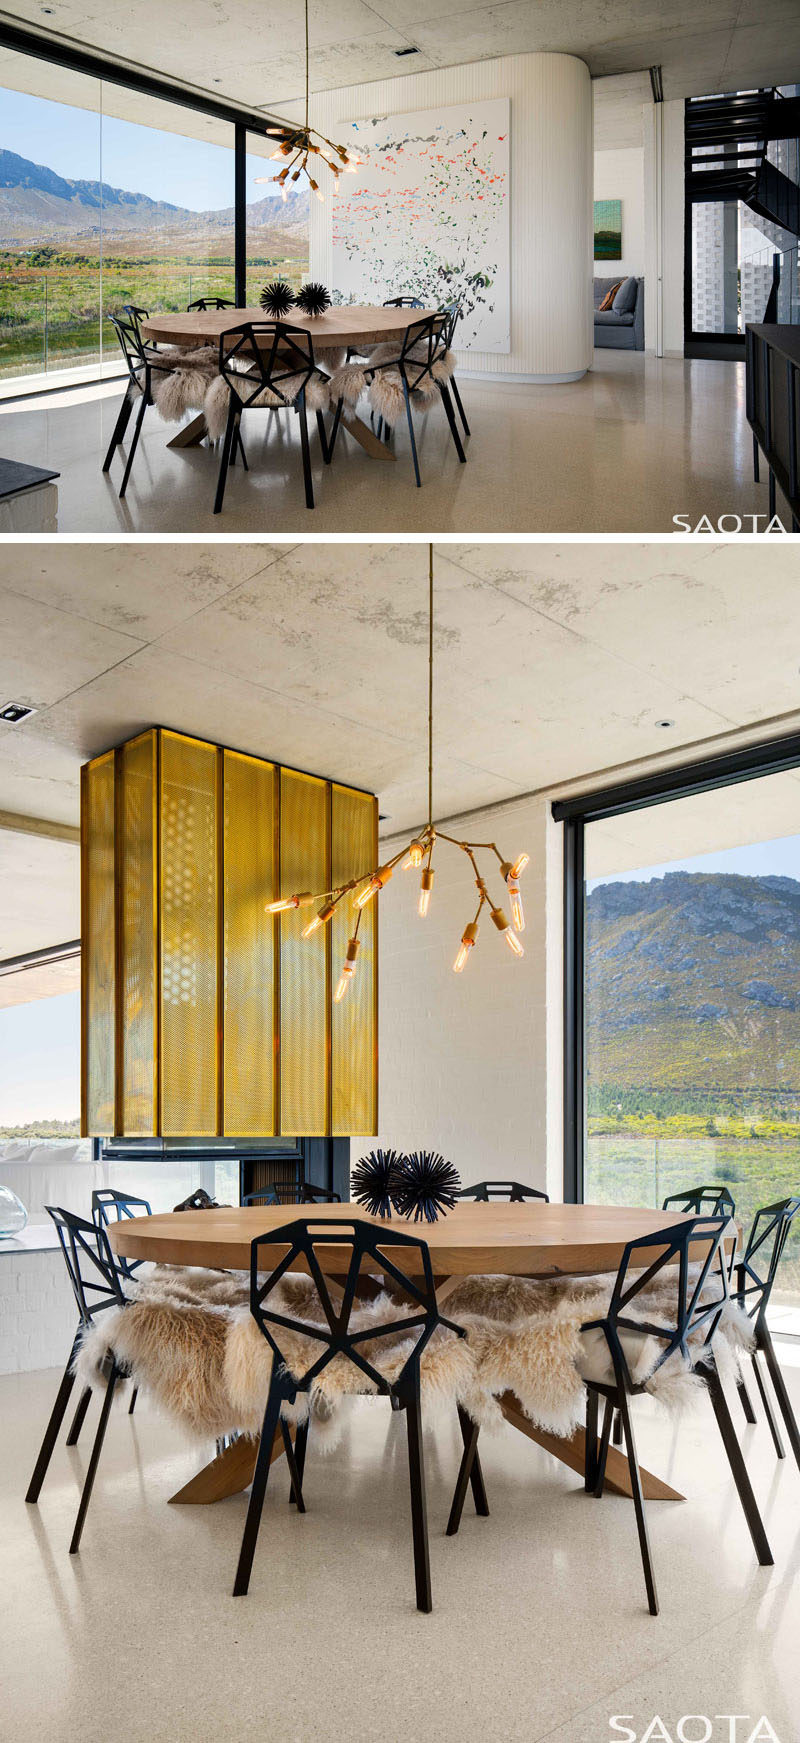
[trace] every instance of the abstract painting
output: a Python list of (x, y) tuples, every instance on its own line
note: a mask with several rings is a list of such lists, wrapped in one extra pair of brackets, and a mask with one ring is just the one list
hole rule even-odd
[(594, 260), (616, 260), (622, 257), (621, 237), (622, 203), (618, 198), (609, 200), (595, 200), (594, 205)]
[(456, 338), (457, 348), (502, 353), (510, 350), (509, 181), (509, 99), (503, 98), (421, 112), (336, 123), (336, 138), (353, 147), (363, 161), (358, 172), (342, 176), (339, 194), (333, 200), (333, 280), (336, 300), (345, 303), (380, 303), (396, 296), (414, 296), (433, 309), (462, 298), (462, 319)]

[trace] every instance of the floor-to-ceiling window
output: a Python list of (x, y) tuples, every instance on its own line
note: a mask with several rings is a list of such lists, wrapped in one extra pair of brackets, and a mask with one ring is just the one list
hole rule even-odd
[[(582, 828), (583, 878), (573, 918), (581, 930), (583, 1071), (573, 1090), (581, 1097), (579, 1187), (589, 1202), (660, 1205), (667, 1194), (695, 1184), (726, 1183), (746, 1228), (758, 1207), (800, 1192), (800, 768), (792, 768), (586, 821)], [(773, 1301), (774, 1327), (800, 1336), (800, 1231), (788, 1246)]]
[[(176, 102), (37, 60), (26, 54), (8, 54), (0, 71), (0, 390), (22, 380), (29, 387), (76, 369), (88, 377), (120, 370), (118, 341), (108, 318), (129, 303), (150, 310), (182, 308), (204, 294), (235, 300), (235, 124)], [(281, 275), (297, 287), (308, 266), (308, 198), (295, 190), (284, 204), (271, 180), (261, 185), (256, 176), (272, 175), (271, 141), (248, 135), (245, 220), (248, 298), (256, 303), (264, 282)]]

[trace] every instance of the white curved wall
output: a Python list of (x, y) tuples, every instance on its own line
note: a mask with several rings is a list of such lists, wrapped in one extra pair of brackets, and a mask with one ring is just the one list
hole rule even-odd
[[(470, 352), (461, 354), (462, 370), (496, 377), (555, 381), (580, 377), (591, 364), (593, 339), (592, 276), (593, 129), (591, 81), (587, 66), (573, 55), (532, 53), (431, 71), (316, 94), (312, 101), (312, 124), (335, 140), (337, 121), (409, 111), (508, 95), (511, 103), (511, 351), (504, 355)], [(311, 268), (313, 277), (332, 283), (330, 203), (311, 202)], [(292, 118), (299, 113), (298, 105), (280, 106)]]

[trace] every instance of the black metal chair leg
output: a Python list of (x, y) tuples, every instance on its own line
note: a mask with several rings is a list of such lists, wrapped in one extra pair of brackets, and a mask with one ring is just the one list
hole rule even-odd
[(742, 1407), (746, 1422), (750, 1425), (755, 1425), (758, 1420), (743, 1376), (740, 1372), (737, 1382), (737, 1391)]
[(281, 1416), (280, 1424), (285, 1454), (290, 1476), (290, 1504), (296, 1505), (300, 1513), (306, 1512), (302, 1491), (302, 1479), (297, 1463), (288, 1423)]
[(131, 1416), (134, 1414), (135, 1407), (138, 1395), (138, 1387), (133, 1387), (129, 1404), (128, 1415)]
[(217, 489), (213, 511), (215, 515), (221, 512), (223, 503), (227, 475), (234, 437), (234, 430), (236, 419), (236, 408), (231, 394), (221, 459)]
[(754, 1372), (765, 1414), (772, 1438), (776, 1454), (779, 1459), (785, 1459), (785, 1450), (769, 1397), (758, 1362), (756, 1350), (751, 1357)]
[(759, 459), (759, 451), (758, 442), (754, 433), (752, 438), (753, 444), (753, 462), (754, 480), (757, 484), (760, 480)]
[(322, 412), (318, 409), (316, 412), (316, 419), (320, 445), (324, 462), (329, 463), (328, 443), (324, 419)]
[(270, 1468), (273, 1442), (278, 1426), (282, 1398), (278, 1387), (273, 1383), (270, 1387), (248, 1509), (233, 1589), (234, 1596), (247, 1594)]
[(77, 1444), (79, 1437), (91, 1399), (91, 1388), (86, 1387), (82, 1393), (66, 1441), (66, 1446), (73, 1446)]
[(417, 487), (421, 488), (421, 482), (416, 443), (412, 412), (407, 382), (403, 376), (402, 381), (412, 456)]
[(437, 383), (449, 424), (451, 434), (458, 456), (460, 463), (466, 463), (466, 456), (458, 430), (449, 391), (445, 383), (441, 381)]
[(451, 377), (449, 381), (449, 386), (459, 414), (464, 431), (467, 436), (471, 436), (471, 431), (466, 416), (455, 377)]
[(108, 473), (116, 448), (123, 441), (133, 407), (133, 396), (130, 384), (127, 389), (118, 413), (110, 443), (101, 470)]
[(766, 1325), (761, 1324), (757, 1332), (758, 1346), (763, 1352), (783, 1419), (790, 1444), (797, 1463), (800, 1469), (800, 1433), (783, 1377), (774, 1349), (770, 1333)]
[(112, 1362), (95, 1438), (82, 1492), (69, 1552), (72, 1556), (78, 1552), (85, 1520), (103, 1445), (117, 1381), (120, 1376), (120, 1372), (115, 1363)]
[(148, 402), (148, 396), (144, 391), (141, 396), (141, 401), (135, 424), (130, 450), (119, 493), (120, 499), (125, 496), (128, 482), (136, 450), (141, 432), (144, 417)]
[(622, 1445), (623, 1438), (621, 1417), (619, 1411), (615, 1409), (614, 1414), (612, 1434), (613, 1444), (618, 1447)]
[(770, 467), (768, 478), (768, 498), (769, 514), (771, 519), (775, 517), (776, 513), (776, 481), (774, 471)]
[(314, 508), (313, 486), (310, 461), (310, 452), (308, 431), (307, 414), (304, 394), (301, 393), (298, 408), (300, 424), (301, 446), (304, 478), (306, 507), (310, 510)]
[(44, 1479), (75, 1382), (72, 1366), (78, 1346), (78, 1336), (76, 1335), (59, 1387), (25, 1498), (28, 1503), (37, 1502)]
[(650, 1615), (658, 1615), (659, 1609), (639, 1467), (629, 1401), (623, 1385), (618, 1386), (618, 1401), (627, 1453), (634, 1507)]
[(432, 1600), (423, 1455), (419, 1373), (416, 1372), (413, 1389), (406, 1406), (409, 1467), (417, 1608), (424, 1613), (432, 1611)]
[(326, 464), (331, 464), (332, 461), (343, 410), (343, 400), (340, 398), (337, 403), (334, 416), (327, 452), (324, 457)]
[(294, 1454), (301, 1485), (303, 1481), (310, 1424), (310, 1420), (307, 1416), (305, 1421), (300, 1422), (297, 1428), (295, 1437)]
[(722, 1387), (715, 1368), (703, 1368), (702, 1372), (707, 1384), (717, 1422), (759, 1563), (763, 1566), (773, 1565), (773, 1558), (764, 1528)]
[(584, 1484), (587, 1494), (593, 1491), (596, 1478), (599, 1396), (593, 1388), (587, 1386), (586, 1401), (585, 1448), (584, 1457)]
[(595, 1498), (601, 1498), (603, 1493), (612, 1424), (612, 1420), (615, 1414), (614, 1404), (612, 1398), (606, 1398), (604, 1416), (597, 1458), (597, 1466), (595, 1476), (595, 1482), (593, 1491)]
[(479, 1516), (488, 1517), (489, 1511), (478, 1451), (479, 1425), (471, 1420), (459, 1404), (458, 1415), (463, 1444), (463, 1451), (445, 1535), (455, 1535), (459, 1528), (468, 1485), (471, 1485), (476, 1512)]

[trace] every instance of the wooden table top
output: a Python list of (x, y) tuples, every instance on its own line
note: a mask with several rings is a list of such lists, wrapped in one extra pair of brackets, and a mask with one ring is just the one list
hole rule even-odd
[[(251, 1240), (302, 1216), (321, 1224), (333, 1219), (367, 1221), (387, 1236), (386, 1251), (391, 1256), (390, 1234), (392, 1226), (426, 1240), (436, 1276), (460, 1276), (485, 1273), (535, 1276), (587, 1274), (617, 1270), (626, 1242), (687, 1220), (684, 1215), (644, 1208), (534, 1203), (519, 1204), (462, 1202), (435, 1224), (410, 1224), (401, 1219), (382, 1222), (354, 1205), (288, 1206), (260, 1206), (162, 1214), (121, 1221), (110, 1229), (111, 1246), (124, 1257), (168, 1264), (240, 1270), (249, 1269)], [(326, 1269), (334, 1272), (346, 1270), (347, 1254), (332, 1247), (326, 1253)], [(397, 1256), (408, 1272), (412, 1267), (408, 1253)], [(270, 1262), (278, 1263), (278, 1249)]]
[[(286, 323), (311, 333), (315, 349), (338, 348), (367, 343), (371, 345), (398, 337), (412, 324), (436, 313), (434, 309), (416, 309), (353, 305), (330, 308), (323, 316), (311, 317), (292, 307), (285, 318)], [(245, 321), (262, 322), (271, 319), (260, 306), (179, 313), (155, 313), (140, 325), (145, 339), (184, 346), (218, 343), (221, 334)]]

